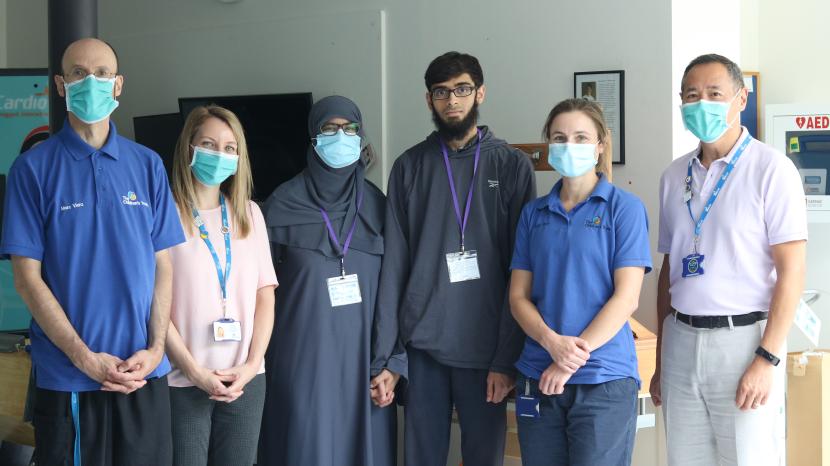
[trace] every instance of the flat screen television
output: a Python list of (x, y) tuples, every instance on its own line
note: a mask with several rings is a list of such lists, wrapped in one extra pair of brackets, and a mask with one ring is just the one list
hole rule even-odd
[(159, 154), (163, 162), (169, 179), (172, 171), (172, 159), (176, 144), (178, 138), (183, 126), (183, 121), (180, 113), (171, 113), (145, 116), (138, 116), (133, 118), (135, 141), (153, 150)]
[(265, 200), (278, 185), (290, 179), (302, 171), (306, 165), (306, 151), (310, 141), (307, 128), (307, 123), (312, 101), (312, 93), (198, 97), (179, 98), (179, 107), (183, 122), (191, 111), (199, 105), (214, 104), (224, 107), (232, 111), (239, 117), (245, 132), (252, 169), (254, 186), (253, 199), (260, 202)]

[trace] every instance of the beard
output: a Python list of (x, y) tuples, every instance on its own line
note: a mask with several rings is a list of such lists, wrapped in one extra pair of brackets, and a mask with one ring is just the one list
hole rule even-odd
[(466, 116), (460, 120), (448, 121), (443, 120), (433, 106), (432, 111), (432, 119), (439, 134), (445, 141), (452, 141), (464, 138), (477, 123), (478, 115), (478, 103), (474, 102), (472, 107)]

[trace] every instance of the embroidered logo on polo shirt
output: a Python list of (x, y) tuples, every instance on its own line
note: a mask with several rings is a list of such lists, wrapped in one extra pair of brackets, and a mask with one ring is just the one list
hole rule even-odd
[(499, 181), (497, 180), (492, 180), (488, 179), (488, 187), (491, 188), (498, 188), (499, 186)]
[(148, 203), (144, 201), (139, 201), (136, 194), (132, 191), (128, 191), (127, 195), (122, 197), (122, 204), (126, 205), (135, 206), (142, 206), (149, 207)]
[(607, 230), (611, 229), (606, 225), (602, 225), (602, 218), (599, 216), (595, 216), (586, 220), (584, 226), (590, 228), (600, 229)]

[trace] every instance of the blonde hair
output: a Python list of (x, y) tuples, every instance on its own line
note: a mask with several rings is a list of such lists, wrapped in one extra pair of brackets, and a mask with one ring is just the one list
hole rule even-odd
[(172, 180), (172, 191), (182, 222), (187, 232), (193, 233), (192, 209), (196, 204), (193, 174), (190, 167), (193, 155), (190, 147), (197, 133), (204, 123), (211, 118), (217, 118), (229, 126), (237, 142), (238, 167), (237, 172), (221, 183), (220, 189), (232, 211), (230, 222), (237, 237), (245, 238), (251, 230), (251, 220), (248, 211), (253, 185), (250, 162), (243, 128), (237, 116), (231, 111), (217, 105), (208, 105), (195, 108), (188, 116), (177, 142), (173, 159)]
[(610, 181), (611, 173), (612, 149), (611, 134), (605, 121), (602, 109), (598, 103), (584, 98), (571, 98), (558, 103), (551, 111), (548, 116), (544, 125), (542, 135), (544, 140), (549, 142), (550, 138), (550, 130), (552, 123), (556, 117), (563, 113), (576, 112), (580, 112), (586, 116), (594, 123), (598, 136), (598, 142), (603, 144), (603, 150), (599, 155), (596, 171), (605, 174)]

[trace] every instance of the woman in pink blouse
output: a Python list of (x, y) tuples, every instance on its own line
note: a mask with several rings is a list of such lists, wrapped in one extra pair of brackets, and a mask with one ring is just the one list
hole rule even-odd
[(174, 461), (175, 465), (252, 465), (255, 459), (265, 393), (264, 365), (263, 360), (273, 326), (276, 279), (263, 217), (259, 207), (251, 201), (252, 179), (244, 133), (237, 117), (229, 110), (213, 105), (195, 108), (189, 115), (179, 138), (173, 160), (172, 189), (188, 241), (170, 249), (174, 270), (171, 316), (166, 348), (173, 367), (169, 379), (173, 426)]

